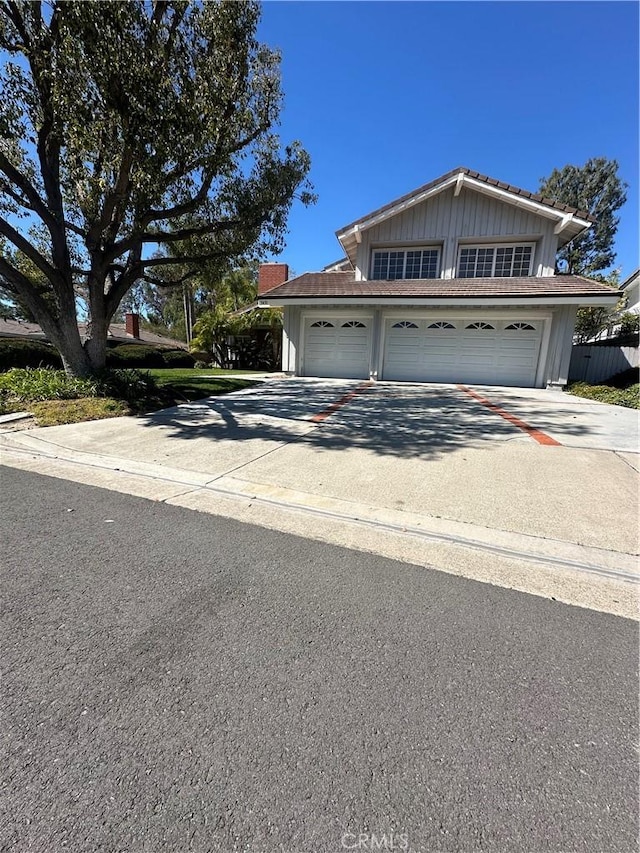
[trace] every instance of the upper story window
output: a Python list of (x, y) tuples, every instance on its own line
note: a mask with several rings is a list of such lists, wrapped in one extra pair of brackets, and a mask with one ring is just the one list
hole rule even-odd
[(439, 249), (435, 248), (425, 249), (386, 249), (373, 251), (371, 280), (414, 279), (435, 278), (439, 277)]
[(458, 260), (457, 277), (462, 278), (487, 277), (502, 277), (525, 276), (531, 275), (531, 271), (533, 256), (533, 244), (513, 245), (501, 245), (488, 246), (464, 246), (460, 248)]

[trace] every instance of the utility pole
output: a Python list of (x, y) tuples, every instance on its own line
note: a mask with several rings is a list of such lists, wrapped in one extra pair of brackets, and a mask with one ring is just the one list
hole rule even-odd
[(193, 294), (190, 286), (186, 281), (183, 285), (183, 302), (185, 321), (186, 338), (187, 344), (190, 344), (193, 336), (194, 313)]

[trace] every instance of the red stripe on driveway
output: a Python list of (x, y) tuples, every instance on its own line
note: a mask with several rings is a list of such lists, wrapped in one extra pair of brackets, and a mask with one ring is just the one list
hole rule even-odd
[(553, 446), (562, 446), (562, 444), (545, 433), (531, 426), (478, 394), (472, 390), (463, 385), (457, 385), (457, 387), (475, 399), (483, 405), (526, 433), (537, 442), (542, 445)]
[(372, 384), (369, 382), (364, 382), (352, 391), (344, 395), (338, 400), (330, 405), (326, 409), (312, 417), (311, 421), (316, 423), (321, 422), (334, 413)]

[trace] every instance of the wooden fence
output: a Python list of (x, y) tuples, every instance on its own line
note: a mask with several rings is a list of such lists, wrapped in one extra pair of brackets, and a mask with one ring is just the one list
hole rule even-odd
[(592, 384), (596, 384), (630, 368), (639, 366), (639, 350), (638, 345), (624, 346), (613, 344), (609, 345), (600, 343), (573, 346), (569, 371), (569, 382), (582, 381)]

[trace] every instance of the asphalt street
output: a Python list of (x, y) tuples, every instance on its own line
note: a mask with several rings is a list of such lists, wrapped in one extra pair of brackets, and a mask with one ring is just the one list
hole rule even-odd
[(634, 622), (368, 554), (92, 487), (6, 468), (1, 472), (3, 741), (0, 849), (44, 853), (228, 851), (255, 853), (339, 853), (350, 850), (473, 851), (598, 851), (638, 850), (638, 630)]

